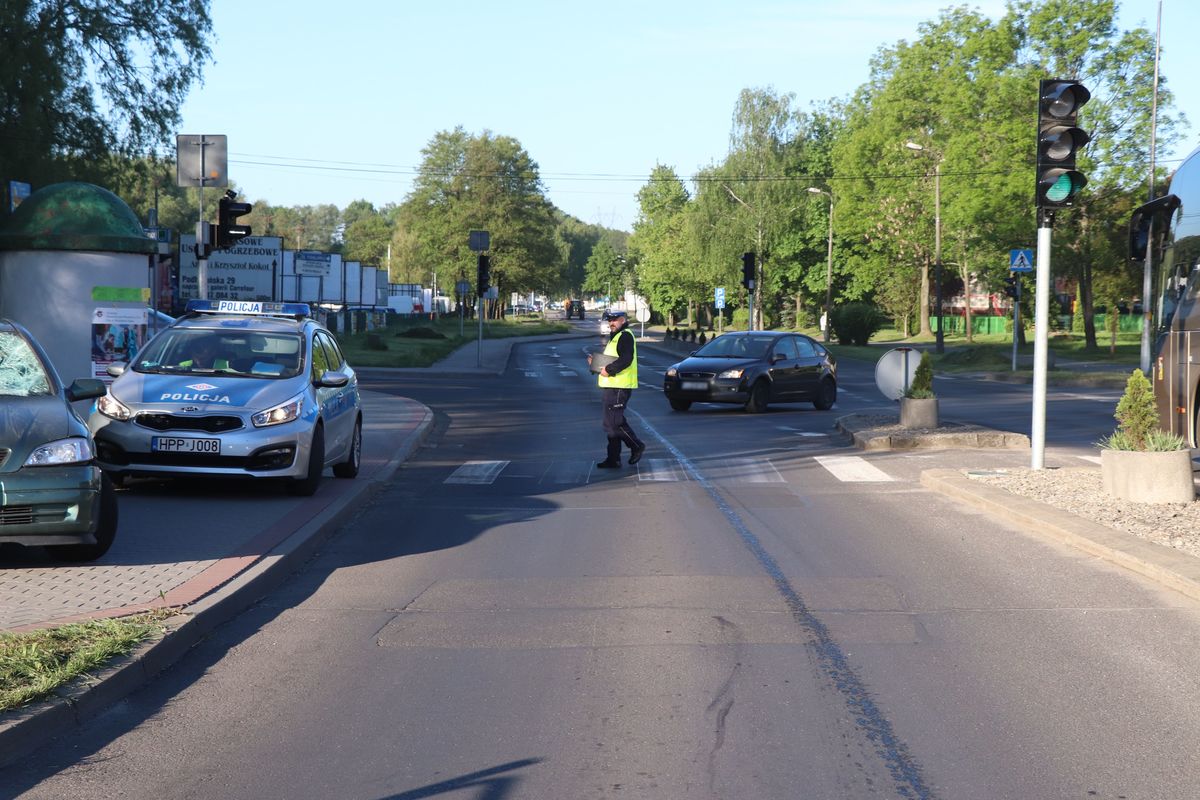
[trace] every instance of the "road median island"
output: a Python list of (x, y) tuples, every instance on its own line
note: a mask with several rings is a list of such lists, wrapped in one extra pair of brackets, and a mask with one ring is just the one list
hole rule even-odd
[(970, 423), (944, 422), (936, 428), (924, 429), (908, 429), (900, 426), (898, 411), (879, 409), (839, 417), (835, 423), (836, 429), (849, 438), (857, 448), (867, 451), (929, 449), (1027, 449), (1031, 446), (1027, 435), (997, 430)]
[(927, 488), (971, 505), (1034, 535), (1071, 546), (1115, 565), (1123, 567), (1194, 599), (1200, 600), (1200, 559), (1174, 549), (1143, 540), (1132, 534), (1116, 530), (1058, 508), (972, 479), (969, 470), (951, 469), (933, 469), (921, 472), (921, 484)]

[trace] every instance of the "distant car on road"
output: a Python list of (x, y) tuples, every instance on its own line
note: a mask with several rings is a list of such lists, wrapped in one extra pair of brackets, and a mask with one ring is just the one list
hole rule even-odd
[(86, 425), (70, 403), (104, 396), (104, 382), (93, 378), (79, 378), (66, 388), (42, 347), (22, 325), (9, 320), (0, 320), (0, 412), (5, 422), (0, 437), (0, 543), (45, 547), (57, 560), (91, 561), (105, 554), (114, 540), (118, 521), (117, 497), (112, 484), (95, 462), (95, 447)]
[(356, 376), (330, 331), (310, 317), (307, 304), (196, 300), (189, 302), (187, 314), (145, 346), (132, 363), (109, 366), (109, 371), (116, 379), (89, 419), (101, 466), (119, 483), (129, 476), (195, 475), (284, 480), (290, 493), (309, 496), (317, 490), (325, 468), (332, 465), (335, 477), (354, 478), (359, 471), (362, 441), (362, 411)]
[(667, 370), (664, 380), (664, 394), (675, 411), (687, 411), (694, 402), (734, 403), (744, 405), (747, 412), (760, 413), (771, 403), (808, 401), (820, 410), (827, 410), (836, 403), (837, 389), (836, 362), (832, 354), (819, 343), (805, 335), (770, 331), (727, 332), (707, 343), (690, 356)]

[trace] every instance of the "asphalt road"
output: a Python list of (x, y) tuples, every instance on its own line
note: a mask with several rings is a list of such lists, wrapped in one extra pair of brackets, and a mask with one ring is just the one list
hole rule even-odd
[[(843, 398), (832, 412), (791, 405), (758, 416), (715, 406), (674, 414), (651, 387), (634, 395), (632, 422), (650, 446), (638, 469), (594, 471), (603, 450), (597, 393), (577, 342), (518, 345), (505, 377), (365, 373), (368, 387), (416, 398), (436, 410), (439, 430), (393, 483), (283, 588), (225, 626), (157, 681), (22, 765), (0, 773), (0, 792), (28, 798), (158, 797), (355, 798), (846, 798), (1192, 797), (1200, 775), (1197, 761), (1200, 606), (1123, 571), (1010, 529), (919, 487), (919, 472), (932, 466), (1023, 464), (1026, 451), (859, 454), (832, 434), (836, 416), (877, 405), (866, 369), (845, 368)], [(1092, 423), (1112, 407), (1076, 399), (1049, 413), (1056, 460), (1078, 458)], [(952, 413), (958, 405), (995, 418), (1029, 388), (998, 383), (986, 400), (958, 383), (939, 387)], [(642, 379), (651, 385), (670, 358), (645, 351)]]

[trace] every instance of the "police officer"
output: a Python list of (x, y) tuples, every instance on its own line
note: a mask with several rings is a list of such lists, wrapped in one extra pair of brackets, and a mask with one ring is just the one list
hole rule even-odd
[(626, 327), (627, 319), (625, 311), (608, 311), (610, 338), (603, 352), (614, 359), (599, 370), (598, 383), (602, 390), (603, 410), (603, 426), (608, 438), (606, 460), (597, 463), (596, 467), (605, 469), (621, 467), (621, 447), (623, 441), (630, 451), (629, 464), (634, 465), (640, 460), (646, 446), (635, 434), (625, 418), (625, 410), (633, 391), (638, 385), (636, 346), (635, 335)]

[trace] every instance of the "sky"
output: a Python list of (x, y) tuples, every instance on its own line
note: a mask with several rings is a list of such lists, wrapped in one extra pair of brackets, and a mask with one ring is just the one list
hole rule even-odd
[[(358, 199), (379, 207), (404, 202), (427, 145), (436, 133), (455, 129), (515, 137), (538, 165), (547, 195), (556, 206), (581, 220), (629, 231), (637, 217), (636, 194), (657, 164), (669, 165), (683, 178), (725, 159), (736, 97), (743, 88), (767, 87), (795, 95), (795, 108), (847, 96), (868, 79), (870, 58), (880, 47), (915, 38), (919, 24), (953, 3), (930, 0), (790, 0), (641, 0), (583, 4), (544, 0), (409, 2), (402, 0), (285, 0), (211, 0), (214, 59), (185, 102), (179, 134), (227, 135), (230, 178), (246, 198), (281, 206), (333, 204), (341, 208)], [(1200, 83), (1186, 85), (1183, 76), (1200, 74), (1200, 50), (1189, 41), (1200, 28), (1200, 4), (1193, 0), (1162, 0), (1162, 69), (1181, 111), (1200, 126)], [(1124, 0), (1118, 22), (1122, 29), (1157, 26), (1158, 0)], [(1160, 164), (1184, 157), (1200, 140), (1200, 127), (1186, 131), (1176, 152), (1158, 152)], [(969, 3), (994, 19), (1004, 12), (1003, 0)]]

